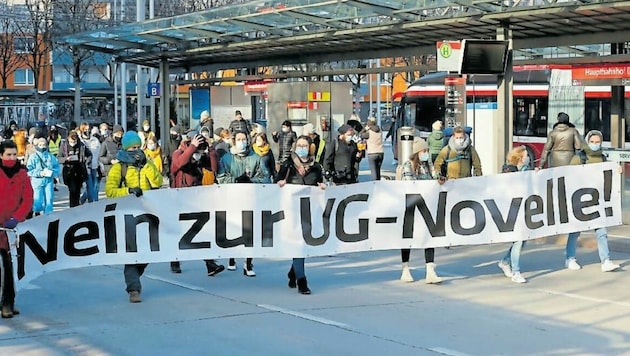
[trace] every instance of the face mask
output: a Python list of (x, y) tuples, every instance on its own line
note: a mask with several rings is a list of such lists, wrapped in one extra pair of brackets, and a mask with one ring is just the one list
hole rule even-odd
[(589, 143), (588, 145), (591, 150), (594, 151), (599, 151), (601, 147), (601, 144), (599, 144)]
[(154, 144), (148, 144), (147, 147), (150, 150), (154, 150), (158, 147), (155, 147), (158, 145)]
[(347, 143), (350, 143), (352, 141), (352, 137), (350, 136), (345, 136), (345, 138), (344, 138)]
[(209, 133), (207, 132), (203, 132), (201, 135), (207, 139), (208, 137), (209, 139)]
[(151, 126), (143, 126), (144, 130), (145, 131), (149, 131), (150, 127)]
[(430, 156), (428, 152), (424, 152), (426, 153), (421, 153), (419, 157), (421, 161), (428, 161)]
[(309, 152), (308, 148), (303, 147), (299, 147), (295, 149), (295, 152), (298, 157), (303, 158), (307, 157)]
[(282, 132), (287, 133), (291, 130), (290, 129), (286, 127), (283, 127), (282, 130)]
[(8, 160), (2, 159), (2, 163), (4, 167), (11, 168), (15, 166), (17, 162), (17, 160)]
[(202, 153), (196, 152), (194, 153), (193, 153), (192, 157), (194, 161), (199, 161), (202, 155), (200, 154)]
[(44, 146), (45, 147), (41, 147), (37, 146), (36, 149), (36, 150), (40, 152), (44, 152), (48, 150), (48, 148)]
[(531, 161), (529, 156), (527, 156), (523, 158), (523, 166), (529, 166)]
[(246, 141), (239, 141), (237, 142), (236, 143), (236, 148), (241, 152), (246, 150), (248, 145)]
[(121, 141), (121, 137), (119, 136), (113, 136), (113, 138), (115, 142), (119, 142)]
[(455, 138), (455, 143), (460, 146), (462, 146), (464, 143), (464, 138), (457, 138), (456, 140)]
[(100, 134), (103, 136), (107, 136), (108, 134), (108, 130), (100, 130)]

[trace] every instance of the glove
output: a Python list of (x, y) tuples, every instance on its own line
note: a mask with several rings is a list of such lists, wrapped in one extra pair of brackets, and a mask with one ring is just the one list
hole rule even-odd
[(135, 160), (133, 165), (138, 168), (142, 168), (146, 163), (147, 161), (146, 156), (142, 150), (137, 150), (134, 155), (134, 158)]
[(245, 174), (243, 174), (235, 179), (235, 183), (252, 183), (251, 179)]
[(17, 219), (12, 217), (3, 223), (3, 227), (9, 229), (13, 229), (17, 226), (18, 222), (18, 220)]
[(143, 192), (141, 188), (137, 187), (133, 188), (129, 188), (128, 190), (130, 194), (133, 194), (137, 197), (139, 197), (143, 195)]

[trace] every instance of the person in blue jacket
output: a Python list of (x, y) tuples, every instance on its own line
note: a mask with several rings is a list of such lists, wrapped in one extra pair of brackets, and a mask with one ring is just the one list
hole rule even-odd
[(56, 157), (48, 151), (48, 144), (46, 138), (38, 138), (33, 141), (35, 152), (29, 156), (26, 166), (28, 175), (30, 178), (34, 194), (33, 211), (34, 215), (45, 214), (49, 214), (53, 212), (54, 205), (54, 180), (59, 176), (60, 170), (60, 166)]

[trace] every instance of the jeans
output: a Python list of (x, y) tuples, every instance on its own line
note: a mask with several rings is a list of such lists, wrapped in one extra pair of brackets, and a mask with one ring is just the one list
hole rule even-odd
[(305, 259), (303, 258), (293, 258), (293, 260), (292, 264), (295, 275), (296, 280), (305, 277), (305, 270), (304, 263)]
[(522, 248), (526, 245), (525, 241), (515, 241), (512, 245), (508, 250), (502, 260), (504, 262), (511, 265), (512, 272), (520, 272), (520, 256)]
[(384, 157), (384, 153), (370, 153), (372, 154), (368, 154), (368, 159), (371, 172), (371, 176), (372, 180), (376, 180), (377, 181), (381, 179), (381, 169)]
[(129, 264), (124, 266), (124, 274), (126, 285), (126, 292), (136, 291), (141, 292), (142, 288), (140, 281), (140, 277), (144, 272), (148, 264)]
[(33, 212), (38, 213), (49, 214), (53, 212), (54, 208), (54, 184), (51, 178), (31, 178), (34, 194)]
[(98, 171), (95, 169), (89, 169), (86, 184), (86, 189), (81, 196), (80, 200), (81, 204), (86, 201), (93, 202), (98, 201), (98, 192), (100, 184), (100, 180), (98, 177)]
[[(609, 259), (609, 250), (607, 238), (607, 228), (599, 228), (594, 230), (595, 231), (599, 256), (602, 263)], [(580, 232), (573, 232), (568, 235), (566, 247), (566, 259), (575, 259), (577, 246), (577, 242)]]

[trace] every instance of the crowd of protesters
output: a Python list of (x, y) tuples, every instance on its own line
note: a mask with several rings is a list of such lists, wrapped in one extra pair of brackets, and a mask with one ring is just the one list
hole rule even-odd
[[(13, 121), (2, 133), (0, 172), (0, 188), (3, 206), (0, 210), (0, 254), (3, 282), (0, 289), (2, 317), (12, 317), (20, 312), (14, 307), (13, 274), (6, 230), (14, 229), (18, 223), (30, 217), (53, 212), (55, 185), (61, 179), (68, 188), (70, 207), (98, 201), (101, 182), (106, 176), (105, 193), (107, 199), (130, 195), (142, 196), (144, 191), (168, 187), (179, 188), (217, 184), (258, 184), (273, 183), (281, 187), (290, 184), (317, 186), (324, 190), (328, 184), (343, 185), (358, 183), (359, 164), (363, 158), (368, 158), (372, 180), (380, 180), (384, 156), (383, 133), (374, 118), (369, 117), (364, 128), (356, 117), (340, 125), (330, 143), (319, 135), (312, 124), (304, 125), (300, 133), (295, 132), (289, 119), (281, 123), (280, 131), (272, 131), (271, 138), (277, 145), (277, 155), (272, 149), (264, 126), (250, 123), (239, 110), (227, 129), (215, 127), (208, 112), (204, 110), (198, 127), (185, 132), (172, 122), (167, 142), (161, 143), (146, 119), (139, 132), (124, 132), (120, 125), (110, 126), (104, 123), (95, 128), (84, 122), (62, 138), (57, 125), (47, 126), (41, 118), (30, 130), (19, 128)], [(446, 180), (459, 179), (482, 175), (482, 164), (471, 140), (470, 131), (463, 127), (452, 128), (446, 136), (441, 121), (436, 121), (428, 139), (415, 138), (411, 157), (399, 157), (398, 180), (430, 180), (442, 185)], [(549, 167), (600, 162), (605, 160), (601, 150), (602, 134), (598, 131), (589, 131), (584, 139), (570, 123), (568, 115), (561, 113), (550, 135), (536, 171), (547, 163)], [(498, 264), (503, 273), (517, 283), (527, 282), (520, 272), (519, 258), (525, 241), (515, 241)], [(148, 264), (130, 264), (124, 266), (124, 276), (130, 303), (141, 302), (142, 285), (139, 280)], [(524, 147), (516, 147), (508, 153), (503, 172), (519, 172), (535, 167)], [(294, 258), (288, 274), (288, 285), (303, 294), (311, 294), (306, 277), (303, 258)], [(602, 272), (615, 271), (620, 266), (610, 261), (606, 228), (599, 228), (596, 232)], [(425, 259), (426, 283), (438, 284), (443, 280), (436, 274), (435, 249), (427, 247), (424, 251)], [(573, 270), (581, 269), (575, 257), (579, 231), (569, 234), (566, 249), (566, 268)], [(410, 248), (401, 251), (402, 266), (401, 281), (414, 282), (410, 265)], [(227, 268), (211, 259), (205, 261), (207, 276), (215, 276)], [(252, 257), (243, 262), (243, 275), (256, 277)], [(182, 273), (181, 261), (172, 261), (170, 265), (173, 273)], [(237, 271), (237, 260), (229, 258), (227, 271)], [(7, 187), (15, 182), (18, 189), (8, 192)]]

